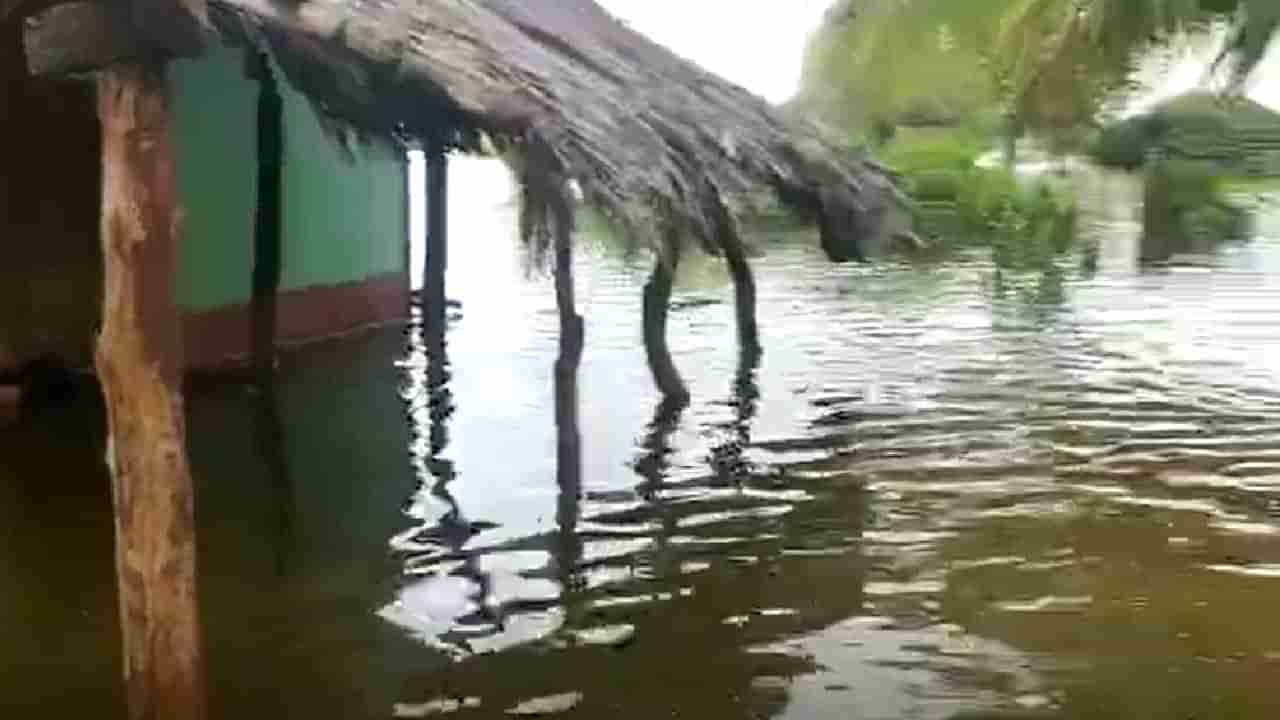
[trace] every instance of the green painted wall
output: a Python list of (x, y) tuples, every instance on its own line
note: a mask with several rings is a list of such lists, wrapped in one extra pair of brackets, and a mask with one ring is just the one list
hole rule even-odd
[(282, 286), (286, 289), (335, 284), (407, 269), (407, 170), (404, 157), (382, 144), (357, 149), (357, 162), (352, 164), (322, 130), (315, 114), (305, 99), (291, 90), (285, 92), (286, 143), (284, 206), (284, 253)]
[(183, 234), (175, 293), (180, 305), (194, 310), (247, 302), (250, 297), (250, 276), (256, 192), (256, 86), (246, 78), (240, 54), (228, 51), (213, 54), (207, 59), (174, 63), (170, 76), (175, 142), (178, 154), (177, 182), (183, 210)]
[[(193, 311), (249, 302), (254, 214), (256, 195), (256, 85), (244, 75), (243, 51), (227, 49), (198, 60), (174, 63), (170, 77), (178, 158), (178, 183), (185, 218), (176, 293), (180, 305)], [(307, 100), (285, 86), (285, 153), (282, 290), (352, 282), (406, 269), (407, 206), (406, 173), (402, 156), (387, 146), (357, 148), (354, 163), (324, 134)]]

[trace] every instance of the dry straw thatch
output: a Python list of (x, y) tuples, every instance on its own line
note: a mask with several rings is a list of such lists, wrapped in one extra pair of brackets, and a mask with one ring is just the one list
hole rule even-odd
[(483, 137), (527, 160), (522, 169), (529, 215), (525, 234), (544, 232), (550, 193), (575, 180), (588, 202), (602, 210), (634, 238), (662, 248), (665, 241), (696, 239), (714, 251), (738, 240), (732, 209), (762, 188), (772, 189), (783, 203), (820, 223), (824, 247), (836, 259), (853, 259), (860, 237), (876, 232), (898, 193), (882, 169), (824, 141), (813, 127), (784, 115), (761, 99), (683, 59), (620, 22), (589, 0), (213, 0), (209, 2), (215, 27), (228, 40), (253, 43), (273, 54), (295, 86), (311, 98), (322, 113), (365, 135), (439, 138), (456, 147), (477, 149)]

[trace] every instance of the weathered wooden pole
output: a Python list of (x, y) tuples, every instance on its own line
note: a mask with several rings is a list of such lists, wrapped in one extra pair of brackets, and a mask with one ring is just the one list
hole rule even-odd
[(724, 248), (725, 257), (735, 291), (735, 306), (740, 353), (747, 356), (758, 356), (762, 352), (756, 315), (757, 293), (755, 279), (743, 247), (739, 244), (733, 244)]
[(424, 320), (428, 326), (435, 325), (443, 330), (447, 321), (447, 299), (446, 276), (448, 257), (448, 157), (444, 140), (438, 135), (434, 135), (425, 143), (424, 152), (426, 167), (426, 226), (424, 275), (422, 289)]
[(100, 228), (104, 269), (102, 325), (94, 360), (104, 395), (109, 435), (106, 457), (110, 470), (115, 514), (116, 558), (129, 720), (202, 720), (205, 715), (201, 642), (198, 624), (193, 486), (187, 459), (182, 377), (184, 367), (180, 318), (173, 295), (179, 226), (165, 61), (203, 53), (208, 25), (206, 0), (123, 0), (57, 4), (28, 21), (23, 31), (29, 71), (40, 76), (95, 72), (102, 143), (102, 194)]
[(643, 335), (648, 363), (656, 385), (664, 396), (678, 401), (689, 398), (689, 393), (671, 356), (666, 337), (669, 304), (674, 284), (674, 278), (680, 259), (680, 242), (669, 229), (665, 241), (665, 256), (660, 255), (656, 260), (650, 279), (643, 289)]
[(251, 323), (251, 341), (252, 363), (259, 385), (269, 384), (275, 372), (278, 294), (282, 273), (283, 251), (282, 231), (284, 138), (283, 102), (269, 57), (265, 53), (251, 51), (249, 59), (250, 74), (258, 81), (259, 91), (257, 106), (257, 200), (255, 216), (254, 261), (252, 272)]
[(749, 363), (753, 363), (762, 352), (756, 316), (757, 292), (755, 280), (737, 222), (718, 191), (708, 183), (707, 201), (709, 205), (709, 214), (714, 226), (716, 241), (725, 258), (734, 287), (736, 316), (740, 354)]
[(116, 555), (130, 720), (201, 720), (204, 716), (201, 643), (198, 625), (193, 489), (186, 453), (184, 405), (180, 382), (183, 368), (180, 319), (173, 296), (178, 224), (165, 66), (157, 63), (121, 63), (99, 73), (97, 85), (103, 144), (102, 235), (105, 285), (102, 325), (95, 362), (106, 400), (109, 439), (107, 460), (111, 468), (116, 530)]
[(447, 289), (446, 285), (448, 242), (448, 157), (445, 146), (439, 135), (434, 135), (423, 145), (426, 169), (425, 235), (424, 239), (425, 259), (421, 290), (421, 322), (428, 364), (428, 384), (431, 422), (430, 439), (433, 457), (442, 452), (448, 441), (446, 420), (453, 410), (452, 395), (448, 388), (449, 372), (447, 349)]
[(288, 574), (290, 563), (287, 539), (293, 527), (292, 505), (294, 488), (285, 449), (284, 425), (280, 413), (275, 381), (277, 350), (278, 300), (283, 268), (283, 213), (285, 133), (282, 95), (270, 56), (264, 52), (248, 50), (248, 73), (258, 84), (259, 91), (256, 110), (257, 176), (251, 308), (251, 340), (252, 366), (258, 391), (253, 418), (254, 447), (271, 480), (273, 530), (279, 538), (275, 560), (277, 576), (283, 578)]
[(560, 333), (559, 352), (555, 367), (556, 420), (558, 443), (558, 480), (562, 501), (558, 512), (563, 527), (569, 516), (576, 518), (576, 509), (581, 486), (581, 461), (577, 375), (585, 343), (585, 322), (576, 309), (576, 293), (573, 271), (572, 235), (574, 224), (573, 208), (562, 183), (551, 193), (550, 206), (554, 229), (554, 273)]

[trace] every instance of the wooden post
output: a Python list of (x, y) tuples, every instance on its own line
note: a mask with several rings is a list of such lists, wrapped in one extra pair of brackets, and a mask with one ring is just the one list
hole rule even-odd
[(447, 308), (446, 275), (448, 252), (448, 158), (443, 140), (438, 137), (431, 137), (424, 148), (426, 167), (426, 229), (424, 278), (422, 286), (425, 322), (429, 326), (435, 324), (443, 329), (447, 321)]
[(671, 356), (666, 337), (669, 304), (680, 257), (680, 247), (677, 239), (668, 233), (666, 245), (667, 257), (658, 257), (650, 279), (644, 288), (643, 301), (643, 326), (644, 342), (648, 363), (657, 387), (666, 397), (676, 400), (688, 400), (689, 393)]
[(730, 274), (734, 284), (736, 313), (740, 352), (749, 356), (758, 356), (761, 352), (756, 314), (757, 291), (753, 273), (741, 246), (733, 246), (725, 248), (725, 256)]
[(107, 459), (111, 468), (116, 530), (116, 555), (130, 720), (201, 720), (205, 714), (202, 684), (202, 659), (196, 596), (196, 556), (192, 482), (186, 456), (184, 406), (181, 390), (182, 354), (180, 321), (172, 293), (178, 229), (165, 71), (162, 64), (119, 64), (98, 74), (98, 101), (103, 139), (102, 234), (105, 284), (102, 328), (95, 361), (105, 397), (109, 432)]
[(292, 501), (295, 491), (285, 450), (284, 425), (280, 414), (275, 382), (277, 350), (278, 299), (283, 267), (283, 228), (284, 158), (285, 149), (283, 101), (269, 54), (255, 50), (248, 50), (248, 76), (257, 81), (259, 91), (256, 112), (257, 138), (257, 180), (251, 308), (251, 346), (254, 380), (259, 390), (254, 410), (253, 434), (255, 448), (271, 479), (273, 530), (277, 535), (275, 564), (278, 578), (286, 577), (291, 566), (287, 540), (293, 529)]
[(741, 359), (749, 363), (754, 363), (762, 352), (756, 316), (757, 292), (755, 280), (737, 222), (718, 190), (711, 182), (707, 181), (704, 194), (704, 206), (713, 225), (715, 243), (724, 255), (734, 287), (737, 327)]
[(453, 412), (452, 395), (448, 388), (449, 375), (447, 349), (447, 295), (446, 280), (448, 240), (448, 158), (444, 144), (438, 136), (430, 137), (423, 148), (426, 171), (425, 236), (424, 240), (425, 252), (424, 274), (421, 286), (421, 321), (428, 363), (428, 386), (430, 393), (430, 412), (432, 420), (430, 435), (433, 457), (443, 451), (448, 442), (446, 419)]
[(255, 217), (254, 262), (252, 271), (251, 336), (252, 361), (257, 381), (261, 385), (269, 384), (275, 372), (278, 292), (282, 273), (282, 211), (284, 146), (283, 103), (270, 59), (263, 53), (252, 51), (249, 60), (251, 74), (259, 83), (257, 110), (257, 201)]
[(584, 347), (585, 335), (584, 319), (576, 311), (576, 293), (573, 271), (572, 234), (574, 221), (572, 207), (565, 189), (561, 184), (552, 195), (550, 202), (555, 235), (554, 242), (555, 265), (554, 273), (560, 333), (559, 352), (555, 367), (556, 420), (558, 441), (558, 479), (561, 501), (558, 512), (561, 526), (576, 525), (577, 506), (581, 489), (581, 461), (577, 375)]

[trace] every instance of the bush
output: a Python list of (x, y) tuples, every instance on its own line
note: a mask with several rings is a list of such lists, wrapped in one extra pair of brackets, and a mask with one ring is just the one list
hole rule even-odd
[(977, 167), (975, 160), (989, 148), (989, 141), (981, 134), (959, 129), (934, 129), (904, 128), (896, 139), (880, 153), (883, 162), (902, 175), (905, 190), (917, 204), (916, 230), (944, 241), (943, 246), (991, 246), (997, 263), (1008, 269), (1041, 269), (1072, 246), (1076, 228), (1076, 211), (1070, 193), (1042, 184), (1027, 186), (1006, 168)]
[(1211, 164), (1179, 160), (1170, 160), (1152, 164), (1147, 171), (1144, 204), (1144, 227), (1141, 258), (1147, 261), (1161, 261), (1182, 253), (1206, 253), (1223, 241), (1241, 239), (1248, 235), (1249, 216), (1246, 211), (1227, 200), (1222, 191), (1222, 182)]
[(1132, 118), (1101, 129), (1088, 151), (1092, 158), (1102, 166), (1129, 171), (1140, 169), (1145, 163), (1148, 150), (1161, 140), (1156, 136), (1154, 125), (1149, 118)]
[(988, 142), (980, 136), (961, 129), (914, 128), (904, 127), (898, 129), (894, 140), (877, 153), (877, 159), (907, 176), (915, 176), (935, 172), (963, 172), (973, 168), (974, 162), (985, 151)]

